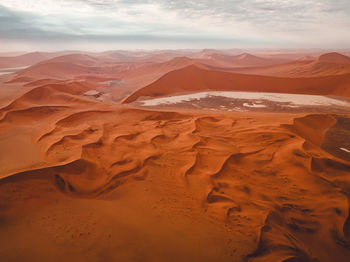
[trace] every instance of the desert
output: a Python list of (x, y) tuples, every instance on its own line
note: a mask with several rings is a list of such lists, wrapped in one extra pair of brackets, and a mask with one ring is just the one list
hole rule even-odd
[(0, 260), (6, 262), (114, 262), (200, 262), (350, 262), (350, 55), (348, 31), (350, 5), (339, 1), (337, 8), (332, 1), (291, 3), (287, 1), (150, 1), (77, 1), (29, 0), (25, 2), (5, 0), (0, 4)]
[[(68, 55), (69, 63), (73, 65), (68, 72), (48, 60), (2, 76), (2, 94), (9, 88), (14, 91), (1, 99), (0, 135), (1, 253), (2, 261), (260, 261), (335, 261), (347, 261), (349, 256), (349, 240), (350, 104), (347, 87), (350, 80), (347, 74), (323, 78), (273, 78), (256, 75), (239, 75), (219, 69), (204, 69), (204, 64), (191, 65), (160, 62), (109, 62), (80, 55)], [(105, 86), (113, 80), (118, 82), (118, 94), (129, 90), (128, 81), (143, 74), (153, 78), (158, 74), (162, 67), (162, 76), (121, 99), (114, 99), (116, 89)], [(243, 76), (250, 77), (230, 86), (227, 82)], [(134, 64), (127, 74), (114, 68), (125, 67)], [(167, 80), (168, 75), (182, 73), (186, 76)], [(250, 89), (238, 85), (247, 82), (257, 83)], [(68, 60), (65, 55), (54, 59), (59, 62)], [(52, 72), (61, 75), (59, 79), (49, 77)], [(51, 65), (37, 72), (42, 63)], [(211, 70), (202, 77), (202, 70)], [(324, 86), (321, 91), (314, 82)], [(83, 63), (85, 68), (74, 66)]]

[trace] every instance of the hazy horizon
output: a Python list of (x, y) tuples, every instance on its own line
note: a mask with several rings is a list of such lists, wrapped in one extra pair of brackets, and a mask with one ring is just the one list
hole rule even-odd
[(328, 0), (319, 1), (313, 0), (298, 2), (286, 0), (280, 1), (273, 0), (225, 1), (218, 0), (212, 1), (203, 0), (199, 1), (141, 0), (136, 1), (122, 0), (117, 1), (109, 0), (65, 0), (61, 1), (47, 0), (28, 0), (24, 2), (19, 0), (3, 0), (0, 4), (0, 19), (2, 26), (0, 30), (0, 42), (3, 52), (20, 51), (48, 51), (71, 50), (98, 51), (125, 49), (131, 50), (140, 49), (148, 50), (159, 49), (199, 49), (208, 48), (222, 49), (241, 48), (245, 49), (254, 48), (278, 49), (282, 48), (293, 49), (307, 48), (336, 49), (342, 49), (350, 47), (350, 37), (348, 30), (350, 23), (350, 2), (343, 0), (334, 1)]
[(237, 55), (246, 53), (251, 54), (260, 55), (287, 54), (293, 54), (318, 55), (335, 52), (347, 55), (350, 55), (350, 48), (305, 48), (237, 48), (200, 48), (196, 49), (192, 48), (160, 48), (156, 49), (148, 48), (134, 48), (126, 49), (128, 48), (120, 49), (75, 49), (60, 49), (52, 50), (48, 49), (28, 49), (4, 51), (3, 50), (0, 52), (0, 56), (4, 57), (17, 56), (32, 53), (65, 53), (72, 54), (74, 53), (91, 54), (91, 55), (112, 52), (140, 53), (149, 53), (170, 52), (179, 53), (179, 56), (188, 54), (189, 55), (199, 52), (210, 51), (210, 50), (219, 52), (235, 54)]

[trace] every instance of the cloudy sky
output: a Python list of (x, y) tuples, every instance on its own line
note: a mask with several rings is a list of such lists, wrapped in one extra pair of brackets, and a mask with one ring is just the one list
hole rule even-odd
[(124, 49), (192, 48), (334, 48), (350, 48), (350, 0), (344, 0), (195, 0), (55, 0), (0, 0), (0, 51), (31, 50), (55, 50), (70, 49), (93, 50)]

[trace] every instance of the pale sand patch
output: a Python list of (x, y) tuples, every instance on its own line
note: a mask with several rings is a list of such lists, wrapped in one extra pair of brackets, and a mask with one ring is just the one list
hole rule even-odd
[(341, 148), (339, 149), (348, 153), (350, 153), (350, 150), (349, 150), (345, 148)]
[(95, 90), (90, 90), (84, 93), (84, 95), (88, 96), (93, 96), (98, 95), (101, 93), (99, 91)]
[(249, 103), (243, 103), (243, 106), (247, 107), (256, 108), (266, 108), (266, 106), (262, 104), (257, 104), (251, 103), (253, 104)]

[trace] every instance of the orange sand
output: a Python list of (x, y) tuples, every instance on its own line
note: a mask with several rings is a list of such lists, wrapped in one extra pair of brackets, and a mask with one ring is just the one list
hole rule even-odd
[[(347, 136), (347, 116), (312, 114), (232, 113), (197, 111), (166, 112), (135, 109), (128, 105), (108, 104), (82, 96), (84, 92), (100, 87), (101, 83), (72, 79), (57, 80), (47, 78), (26, 84), (14, 95), (1, 103), (0, 118), (0, 261), (267, 261), (348, 261), (350, 256), (350, 225), (349, 212), (350, 186), (350, 161), (345, 152), (336, 157), (331, 146), (349, 146), (332, 142)], [(234, 83), (243, 88), (248, 85), (262, 91), (325, 93), (349, 95), (348, 83), (349, 75), (303, 79), (291, 79), (251, 76), (215, 71), (192, 65), (168, 74), (128, 98), (136, 99), (140, 95), (157, 96), (186, 91), (227, 88)], [(163, 72), (188, 60), (182, 58), (168, 63), (164, 68), (146, 72)]]

